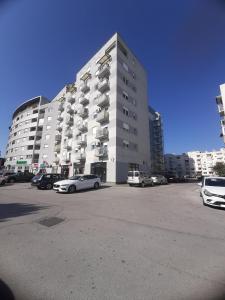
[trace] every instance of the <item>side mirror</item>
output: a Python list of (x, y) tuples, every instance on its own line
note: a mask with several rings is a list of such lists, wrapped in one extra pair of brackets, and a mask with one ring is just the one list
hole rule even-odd
[(84, 178), (82, 177), (78, 180), (83, 181), (84, 181)]
[(198, 186), (202, 187), (202, 183), (198, 182), (200, 183), (197, 183)]

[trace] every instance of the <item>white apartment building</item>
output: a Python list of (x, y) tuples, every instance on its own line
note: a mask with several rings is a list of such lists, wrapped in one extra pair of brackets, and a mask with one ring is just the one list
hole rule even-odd
[(204, 176), (214, 175), (213, 168), (217, 162), (221, 162), (225, 163), (225, 148), (221, 148), (219, 151), (214, 150), (210, 152), (208, 151), (200, 152), (202, 151), (193, 151), (181, 154), (182, 155), (168, 154), (165, 155), (165, 165), (167, 173), (179, 176), (188, 176), (192, 177), (205, 175)]
[(220, 95), (216, 97), (216, 102), (218, 107), (218, 111), (220, 116), (221, 132), (220, 137), (222, 137), (225, 144), (225, 84), (221, 84), (223, 85), (220, 85)]
[[(147, 77), (146, 72), (136, 57), (117, 33), (84, 65), (84, 66), (76, 75), (76, 79), (74, 83), (66, 85), (62, 90), (50, 103), (46, 102), (42, 104), (44, 98), (35, 104), (38, 112), (31, 118), (35, 119), (35, 125), (31, 123), (25, 136), (24, 145), (20, 145), (21, 149), (15, 151), (14, 139), (15, 126), (23, 122), (21, 116), (33, 108), (30, 100), (15, 111), (6, 154), (6, 166), (16, 170), (23, 165), (27, 168), (47, 168), (48, 171), (61, 172), (71, 175), (78, 173), (93, 173), (101, 176), (102, 180), (110, 182), (122, 182), (126, 181), (128, 170), (137, 169), (151, 171), (149, 117), (147, 91)], [(33, 132), (34, 138), (30, 141), (31, 132)], [(24, 150), (31, 152), (22, 155)]]

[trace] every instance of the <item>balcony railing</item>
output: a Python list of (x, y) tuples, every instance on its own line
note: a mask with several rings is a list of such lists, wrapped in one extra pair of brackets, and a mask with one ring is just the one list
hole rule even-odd
[(100, 95), (97, 99), (97, 105), (100, 107), (104, 107), (109, 105), (109, 96), (105, 94)]
[(66, 110), (68, 114), (73, 114), (74, 112), (74, 111), (71, 106), (72, 105), (68, 105)]
[(62, 126), (61, 125), (57, 125), (56, 129), (60, 132), (62, 131)]
[(74, 135), (73, 134), (71, 129), (67, 129), (65, 132), (65, 136), (69, 138), (70, 138)]
[(66, 124), (70, 126), (74, 125), (73, 124), (73, 118), (70, 116), (69, 115), (66, 119)]
[(80, 117), (84, 118), (88, 116), (88, 109), (86, 108), (81, 107), (80, 110), (79, 108), (77, 112)]
[(61, 134), (57, 134), (55, 137), (56, 142), (57, 141), (61, 141), (62, 137)]
[(98, 115), (96, 119), (97, 122), (101, 123), (108, 122), (109, 120), (109, 115), (108, 111), (102, 110), (104, 111), (101, 111)]
[(81, 161), (86, 159), (86, 154), (85, 153), (81, 153), (79, 152), (75, 154), (75, 160)]
[(99, 140), (107, 139), (108, 137), (108, 128), (99, 128), (96, 132), (96, 139), (101, 139)]
[(67, 101), (72, 104), (75, 102), (75, 97), (71, 95), (73, 94), (71, 93), (70, 92), (67, 96)]
[(83, 123), (78, 123), (77, 125), (77, 129), (82, 132), (84, 132), (88, 130), (88, 127), (87, 122), (81, 122)]
[(82, 85), (80, 87), (81, 92), (86, 93), (90, 90), (90, 88), (85, 81), (83, 84), (82, 82)]
[(110, 68), (109, 64), (104, 64), (104, 65), (99, 67), (98, 77), (101, 78), (108, 77), (110, 73)]
[(95, 149), (95, 156), (98, 157), (107, 157), (108, 155), (108, 151), (107, 147), (99, 147)]
[(63, 122), (63, 117), (60, 115), (58, 115), (57, 118), (57, 120), (61, 122), (62, 120)]
[(72, 145), (70, 143), (66, 142), (64, 144), (64, 149), (69, 150), (73, 149), (72, 148)]
[(81, 97), (79, 99), (79, 103), (83, 105), (85, 105), (89, 103), (89, 99), (86, 98), (85, 95), (81, 95)]
[(81, 146), (85, 146), (87, 143), (87, 142), (86, 138), (84, 138), (80, 136), (79, 138), (78, 136), (77, 143), (77, 144)]
[(106, 79), (101, 80), (97, 85), (97, 89), (102, 93), (103, 93), (108, 90), (109, 90), (110, 86), (109, 85), (109, 80), (105, 78)]

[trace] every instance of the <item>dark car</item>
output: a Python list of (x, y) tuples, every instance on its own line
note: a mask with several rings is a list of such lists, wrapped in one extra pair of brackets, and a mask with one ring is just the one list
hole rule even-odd
[(18, 182), (30, 182), (31, 180), (35, 175), (33, 173), (25, 172), (19, 172), (17, 173), (11, 174), (7, 176), (7, 182), (11, 183)]
[(65, 176), (61, 174), (53, 173), (46, 173), (44, 174), (39, 174), (32, 178), (31, 185), (33, 186), (37, 186), (38, 189), (47, 189), (49, 190), (53, 188), (53, 184), (58, 181), (66, 179), (65, 178)]

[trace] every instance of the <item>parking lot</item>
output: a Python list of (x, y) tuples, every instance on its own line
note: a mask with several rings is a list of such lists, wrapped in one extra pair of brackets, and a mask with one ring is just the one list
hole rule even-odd
[(53, 191), (39, 190), (30, 187), (29, 183), (0, 186), (0, 277), (18, 300), (35, 299), (41, 300), (84, 299), (142, 299), (224, 299), (225, 291), (225, 210), (204, 207), (199, 196), (199, 189), (195, 183), (184, 183), (142, 188), (123, 185), (105, 185), (99, 190), (82, 191), (72, 194), (59, 194)]

